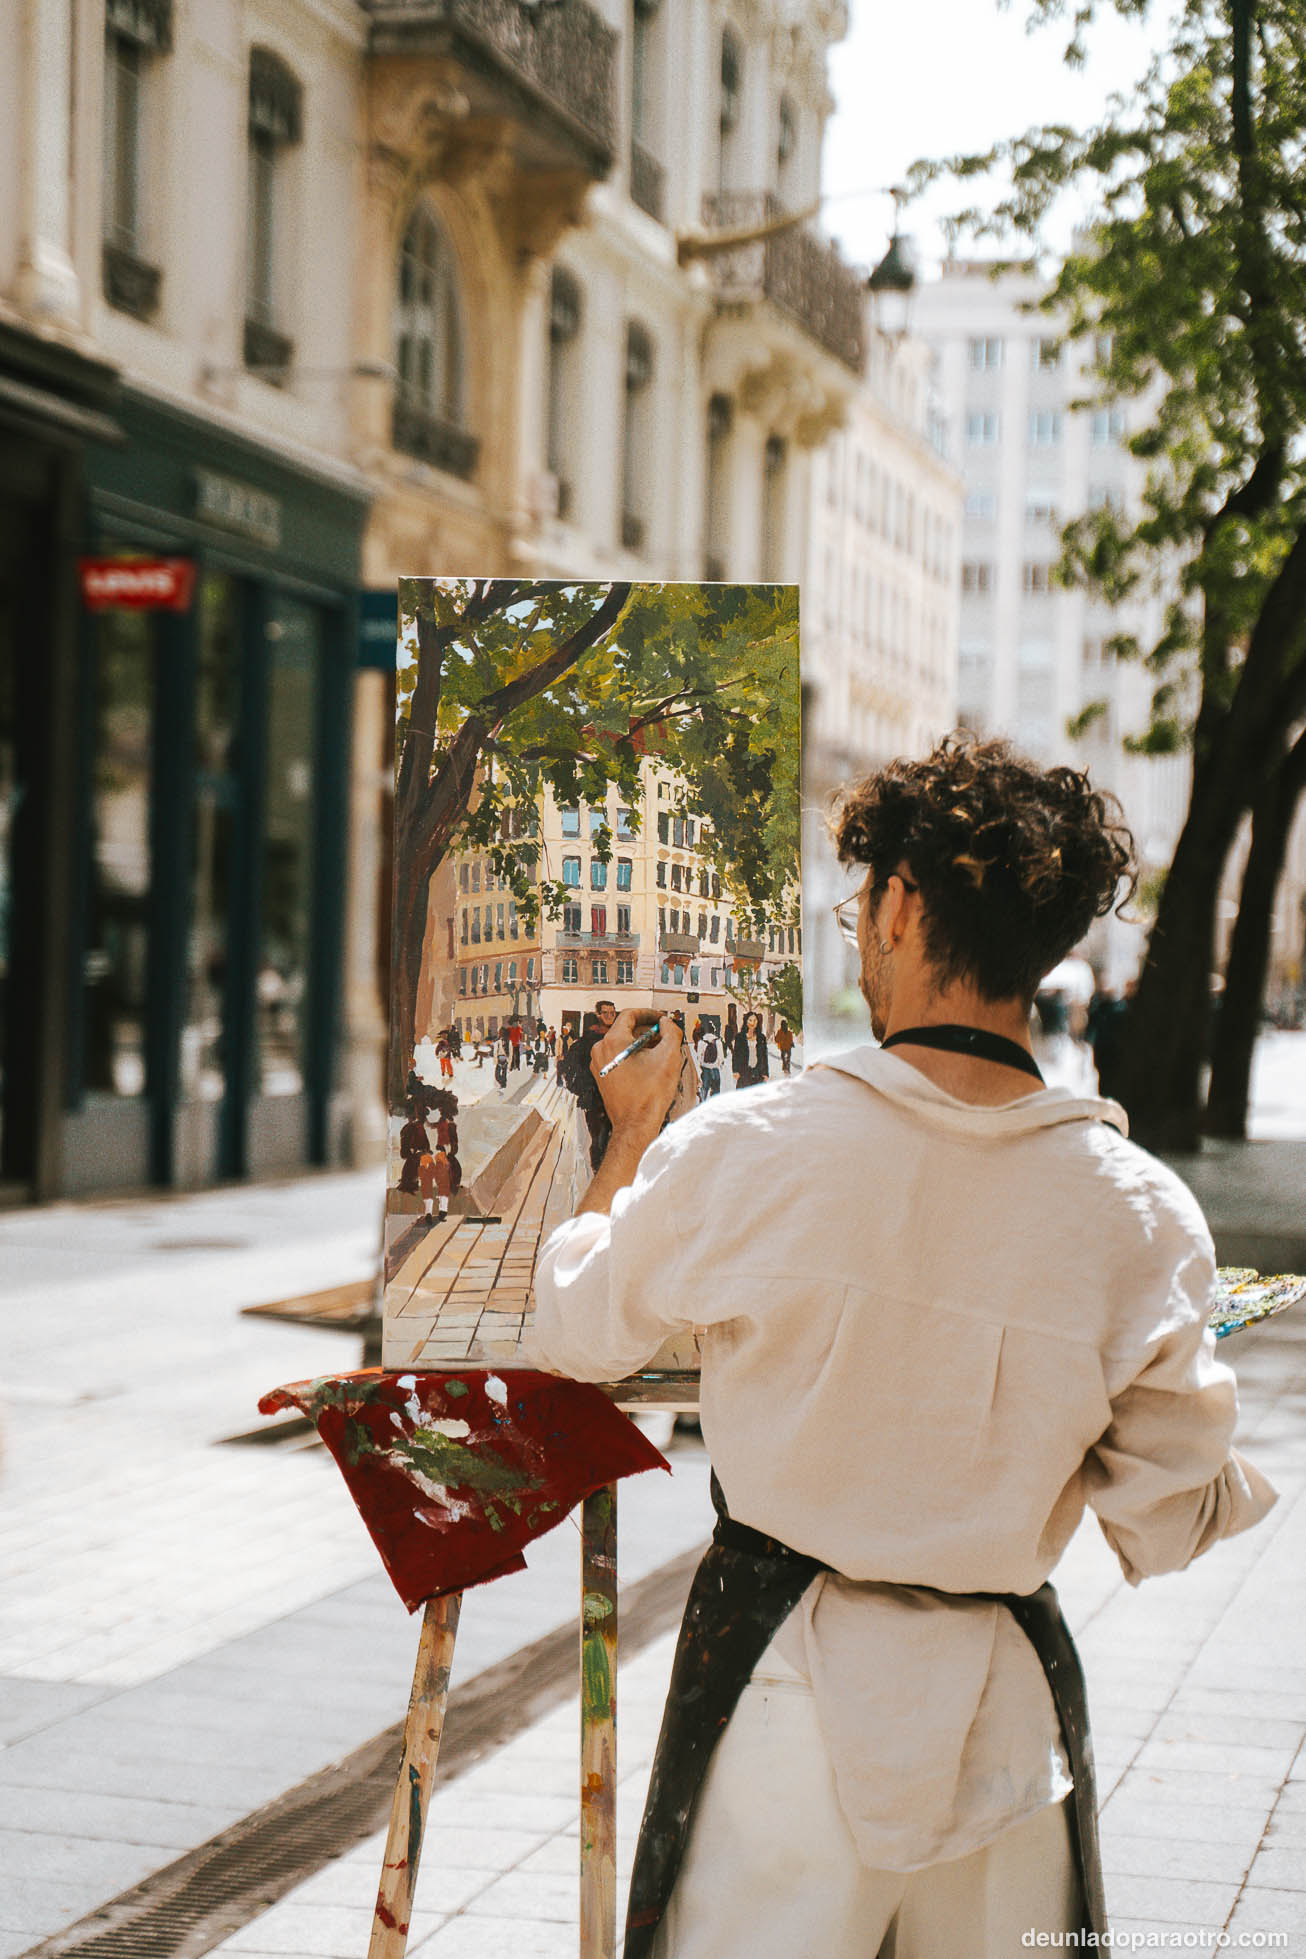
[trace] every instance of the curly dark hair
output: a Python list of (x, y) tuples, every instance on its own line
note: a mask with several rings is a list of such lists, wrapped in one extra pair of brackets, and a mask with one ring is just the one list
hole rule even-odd
[(1122, 905), (1133, 894), (1137, 877), (1133, 841), (1116, 798), (1091, 788), (1087, 775), (1063, 766), (1042, 770), (1003, 741), (949, 736), (923, 759), (895, 761), (843, 791), (830, 822), (841, 863), (868, 866), (874, 895), (904, 865), (922, 891), (925, 951), (943, 986), (965, 979), (986, 999), (1033, 998), (1040, 980), (1081, 940), (1092, 921), (1110, 911), (1124, 882)]

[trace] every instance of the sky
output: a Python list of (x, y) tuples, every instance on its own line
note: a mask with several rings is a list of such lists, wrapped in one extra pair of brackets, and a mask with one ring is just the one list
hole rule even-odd
[[(1162, 42), (1164, 10), (1150, 28), (1123, 22), (1107, 7), (1092, 33), (1090, 58), (1083, 70), (1071, 71), (1061, 60), (1068, 33), (1063, 21), (1026, 33), (1027, 0), (1000, 9), (994, 0), (850, 0), (849, 36), (830, 52), (829, 77), (838, 108), (827, 126), (823, 179), (826, 198), (820, 221), (852, 263), (870, 268), (882, 257), (892, 228), (892, 203), (883, 189), (901, 181), (911, 163), (921, 157), (980, 150), (1037, 122), (1065, 121), (1082, 127), (1097, 119), (1112, 91), (1126, 91), (1145, 70), (1150, 51)], [(942, 186), (904, 214), (904, 231), (913, 237), (923, 272), (933, 268), (945, 249), (937, 219), (968, 201), (972, 191)], [(1075, 214), (1067, 211), (1063, 223), (1067, 236)]]

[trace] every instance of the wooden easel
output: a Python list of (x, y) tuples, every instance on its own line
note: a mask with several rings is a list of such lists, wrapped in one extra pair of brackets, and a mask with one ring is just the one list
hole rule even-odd
[[(579, 1640), (581, 1702), (579, 1959), (616, 1959), (616, 1922), (617, 1484), (612, 1482), (585, 1499), (581, 1511), (582, 1560)], [(367, 1959), (404, 1959), (426, 1821), (444, 1723), (461, 1593), (430, 1600), (425, 1609)], [(676, 1367), (646, 1373), (603, 1390), (624, 1409), (654, 1406), (679, 1412), (698, 1411), (698, 1371)]]
[[(611, 1483), (583, 1501), (580, 1630), (581, 1728), (580, 1785), (580, 1959), (616, 1959), (616, 1804), (617, 1486)], [(444, 1723), (462, 1594), (452, 1593), (426, 1603), (369, 1947), (369, 1959), (404, 1959), (428, 1810)]]

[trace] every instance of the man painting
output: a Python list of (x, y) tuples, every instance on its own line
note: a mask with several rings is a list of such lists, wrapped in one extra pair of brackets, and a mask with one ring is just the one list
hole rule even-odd
[[(1237, 1394), (1206, 1327), (1215, 1259), (1204, 1220), (1185, 1185), (1129, 1141), (1117, 1105), (1044, 1085), (1029, 1045), (1029, 1011), (1039, 982), (1128, 887), (1132, 845), (1113, 805), (1071, 769), (1038, 770), (1000, 743), (946, 742), (924, 760), (890, 764), (847, 793), (835, 826), (840, 855), (863, 879), (838, 920), (857, 948), (876, 1047), (865, 1047), (736, 1097), (715, 1098), (658, 1134), (681, 1061), (675, 1027), (603, 1080), (613, 1137), (579, 1212), (551, 1236), (536, 1265), (536, 1359), (584, 1379), (627, 1376), (689, 1323), (702, 1329), (701, 1423), (715, 1465), (720, 1522), (690, 1598), (632, 1880), (627, 1959), (867, 1959), (1009, 1959), (1039, 1935), (1105, 1931), (1083, 1679), (1048, 1579), (1088, 1504), (1129, 1580), (1176, 1569), (1266, 1514), (1275, 1493), (1231, 1446)], [(594, 1048), (598, 1067), (630, 1038), (625, 1015)]]
[(617, 1016), (616, 1004), (610, 999), (596, 1000), (594, 1014), (586, 1017), (585, 1029), (569, 1049), (560, 1067), (560, 1080), (576, 1097), (585, 1118), (590, 1137), (591, 1169), (598, 1170), (611, 1135), (611, 1122), (591, 1065), (591, 1058), (596, 1044), (608, 1036)]

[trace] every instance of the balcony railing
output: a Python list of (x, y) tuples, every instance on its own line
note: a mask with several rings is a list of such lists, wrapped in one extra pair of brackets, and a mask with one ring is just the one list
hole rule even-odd
[(479, 440), (472, 434), (447, 422), (400, 396), (395, 397), (392, 418), (392, 440), (394, 448), (455, 476), (468, 480), (474, 474), (479, 454)]
[(620, 954), (637, 951), (640, 943), (640, 934), (632, 932), (573, 932), (562, 930), (557, 935), (556, 946), (559, 951), (584, 950)]
[(561, 123), (587, 154), (586, 161), (600, 175), (613, 163), (617, 122), (616, 65), (618, 35), (585, 0), (554, 0), (548, 5), (528, 6), (520, 0), (361, 0), (372, 21), (372, 52), (418, 55), (451, 55), (465, 63), (471, 75), (497, 84), (505, 108), (517, 108), (523, 120), (538, 123), (542, 111), (555, 125)]
[(687, 955), (695, 958), (699, 956), (702, 941), (697, 933), (670, 932), (665, 930), (659, 933), (659, 945), (662, 953), (680, 956)]
[(760, 962), (766, 954), (766, 943), (760, 939), (727, 937), (725, 944), (727, 955), (740, 960)]
[[(862, 373), (866, 362), (864, 281), (842, 260), (835, 246), (826, 243), (804, 226), (795, 225), (770, 237), (720, 253), (708, 259), (718, 300), (731, 305), (766, 300), (791, 317), (802, 329), (854, 372)], [(770, 192), (736, 192), (709, 195), (704, 199), (703, 220), (707, 229), (734, 231), (765, 224), (786, 215), (778, 199)]]

